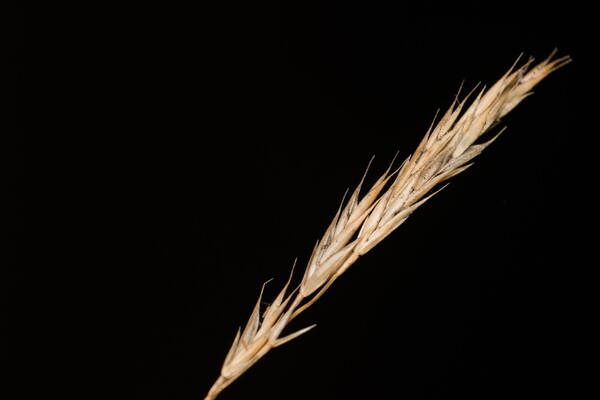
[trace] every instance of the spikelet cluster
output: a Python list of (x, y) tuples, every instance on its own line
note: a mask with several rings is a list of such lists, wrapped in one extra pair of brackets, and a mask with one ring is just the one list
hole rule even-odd
[(453, 103), (436, 124), (432, 124), (415, 151), (403, 161), (399, 168), (391, 173), (391, 167), (360, 197), (365, 175), (347, 201), (342, 203), (322, 238), (316, 243), (299, 286), (287, 294), (291, 277), (272, 303), (261, 313), (260, 309), (262, 292), (244, 329), (239, 330), (222, 366), (221, 373), (204, 400), (214, 399), (220, 392), (273, 348), (277, 347), (301, 335), (314, 327), (313, 325), (286, 336), (281, 336), (282, 332), (292, 319), (314, 303), (360, 256), (364, 255), (396, 229), (419, 207), (439, 191), (439, 185), (473, 165), (471, 161), (496, 139), (503, 130), (491, 139), (483, 143), (477, 143), (478, 139), (493, 127), (526, 97), (531, 94), (531, 89), (552, 72), (570, 62), (569, 56), (553, 59), (554, 51), (548, 58), (533, 66), (532, 58), (516, 69), (517, 62), (490, 88), (475, 89), (461, 101), (458, 94)]

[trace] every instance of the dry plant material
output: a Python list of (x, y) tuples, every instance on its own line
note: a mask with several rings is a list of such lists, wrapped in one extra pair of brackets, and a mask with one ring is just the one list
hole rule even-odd
[(533, 87), (552, 72), (570, 62), (570, 56), (554, 59), (554, 51), (548, 58), (533, 67), (533, 59), (516, 69), (517, 61), (490, 89), (482, 88), (466, 108), (467, 100), (472, 96), (475, 89), (461, 101), (458, 94), (451, 106), (436, 124), (432, 123), (429, 129), (413, 154), (406, 158), (399, 168), (390, 174), (390, 167), (361, 198), (360, 193), (364, 177), (344, 205), (343, 201), (321, 240), (317, 241), (299, 286), (286, 295), (291, 277), (272, 303), (261, 313), (262, 290), (245, 328), (239, 330), (225, 359), (220, 374), (204, 400), (214, 399), (224, 389), (273, 348), (280, 346), (312, 329), (314, 325), (285, 336), (281, 336), (283, 330), (292, 320), (309, 307), (360, 257), (372, 249), (399, 226), (420, 206), (440, 190), (432, 192), (439, 184), (460, 173), (473, 164), (469, 162), (494, 141), (503, 130), (487, 142), (475, 144), (479, 138), (530, 94)]

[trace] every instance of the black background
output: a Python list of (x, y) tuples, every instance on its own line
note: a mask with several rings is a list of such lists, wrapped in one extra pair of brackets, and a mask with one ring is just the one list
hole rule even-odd
[(550, 76), (502, 123), (509, 128), (469, 169), (418, 211), (392, 235), (350, 269), (315, 306), (292, 324), (290, 331), (317, 322), (315, 330), (269, 354), (222, 393), (221, 399), (344, 399), (348, 398), (463, 399), (537, 398), (550, 395), (575, 396), (590, 376), (580, 360), (589, 351), (584, 340), (591, 315), (585, 310), (588, 261), (577, 250), (584, 221), (572, 214), (585, 187), (575, 183), (583, 163), (579, 151), (596, 132), (582, 129), (581, 94), (587, 91), (591, 26), (578, 14), (525, 14), (521, 7), (496, 20), (475, 2), (444, 11), (427, 2), (416, 10), (394, 2), (352, 4), (345, 2), (224, 5), (220, 11), (160, 5), (110, 10), (96, 41), (81, 45), (89, 56), (67, 65), (75, 75), (82, 66), (96, 71), (81, 78), (81, 91), (93, 98), (94, 115), (79, 127), (84, 139), (74, 145), (81, 160), (94, 156), (95, 170), (81, 178), (88, 190), (69, 200), (75, 209), (83, 201), (81, 216), (82, 266), (104, 258), (105, 264), (74, 278), (82, 293), (102, 278), (110, 281), (99, 300), (124, 312), (109, 314), (103, 327), (118, 349), (100, 379), (112, 380), (113, 369), (123, 369), (137, 399), (201, 399), (215, 380), (238, 326), (245, 324), (263, 282), (271, 278), (264, 301), (270, 301), (286, 279), (295, 256), (301, 268), (335, 212), (345, 190), (357, 183), (372, 155), (376, 155), (368, 180), (372, 181), (385, 170), (397, 150), (401, 160), (410, 154), (424, 133), (438, 108), (446, 109), (463, 79), (467, 88), (495, 81), (522, 52), (542, 60), (557, 46), (560, 55), (570, 54), (575, 62)]

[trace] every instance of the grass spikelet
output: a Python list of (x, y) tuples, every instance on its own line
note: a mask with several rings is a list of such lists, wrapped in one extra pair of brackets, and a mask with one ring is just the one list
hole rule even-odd
[(435, 190), (440, 184), (463, 171), (472, 165), (471, 161), (496, 139), (505, 129), (500, 130), (495, 137), (484, 143), (476, 144), (480, 137), (498, 124), (501, 119), (531, 93), (531, 89), (551, 73), (569, 63), (571, 59), (567, 56), (554, 59), (555, 51), (535, 66), (532, 59), (517, 68), (518, 61), (489, 89), (482, 88), (469, 104), (470, 94), (460, 101), (458, 94), (453, 103), (437, 123), (431, 126), (413, 154), (406, 159), (396, 171), (390, 173), (391, 166), (360, 199), (360, 193), (364, 180), (364, 176), (345, 204), (343, 199), (334, 218), (321, 240), (317, 241), (298, 287), (287, 294), (291, 277), (275, 299), (262, 314), (260, 308), (263, 289), (243, 331), (239, 329), (224, 361), (220, 375), (204, 399), (213, 400), (218, 394), (272, 349), (300, 336), (312, 329), (313, 325), (281, 337), (281, 333), (291, 321), (308, 308), (331, 287), (334, 281), (362, 256), (371, 250), (404, 222), (418, 208), (442, 189)]

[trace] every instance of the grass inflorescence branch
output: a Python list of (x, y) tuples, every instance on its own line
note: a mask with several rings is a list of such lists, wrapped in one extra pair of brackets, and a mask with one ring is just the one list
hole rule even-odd
[(517, 68), (518, 61), (490, 88), (474, 89), (461, 100), (459, 92), (450, 107), (437, 122), (432, 124), (413, 154), (406, 158), (396, 170), (392, 171), (391, 167), (361, 196), (364, 176), (347, 201), (343, 201), (336, 214), (323, 236), (315, 245), (299, 285), (288, 293), (292, 275), (271, 304), (261, 311), (262, 290), (244, 329), (239, 329), (231, 347), (225, 358), (220, 374), (204, 400), (211, 400), (272, 349), (282, 345), (312, 329), (315, 324), (282, 337), (282, 332), (291, 321), (315, 302), (350, 266), (384, 239), (397, 228), (418, 208), (438, 192), (441, 184), (470, 167), (473, 159), (495, 140), (504, 129), (500, 130), (492, 139), (482, 143), (477, 142), (480, 137), (497, 125), (499, 121), (525, 98), (531, 94), (531, 89), (548, 75), (571, 61), (569, 56), (554, 59), (554, 52), (547, 58), (534, 66), (532, 58)]

